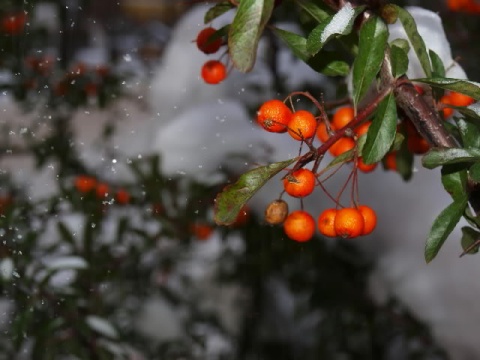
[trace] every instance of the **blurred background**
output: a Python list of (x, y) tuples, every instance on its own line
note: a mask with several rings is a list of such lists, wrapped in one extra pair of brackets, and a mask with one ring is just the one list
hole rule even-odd
[[(201, 1), (153, 0), (90, 1), (86, 0), (18, 1), (0, 0), (0, 138), (0, 358), (11, 359), (390, 359), (474, 359), (480, 355), (477, 338), (479, 311), (476, 303), (480, 290), (476, 274), (480, 270), (476, 256), (457, 259), (462, 250), (457, 230), (433, 264), (425, 265), (422, 248), (432, 221), (449, 202), (437, 172), (421, 170), (418, 157), (412, 165), (413, 177), (406, 183), (398, 173), (382, 169), (360, 176), (360, 196), (379, 213), (379, 227), (371, 236), (353, 241), (316, 238), (301, 245), (288, 239), (281, 228), (264, 224), (263, 209), (281, 193), (280, 182), (260, 191), (231, 227), (219, 227), (212, 222), (215, 194), (251, 166), (294, 157), (299, 145), (263, 133), (251, 123), (262, 100), (285, 97), (292, 91), (310, 91), (316, 98), (322, 96), (330, 112), (347, 93), (344, 77), (325, 78), (294, 58), (269, 31), (262, 40), (255, 69), (246, 76), (233, 69), (224, 84), (206, 86), (199, 76), (203, 62), (222, 55), (205, 56), (194, 44), (207, 8)], [(464, 1), (397, 1), (399, 5), (420, 5), (441, 16), (453, 56), (472, 80), (480, 80), (478, 62), (480, 47), (474, 46), (480, 33), (479, 12)], [(293, 2), (285, 0), (275, 11), (273, 21), (292, 31), (302, 31), (291, 19), (306, 17)], [(304, 202), (313, 215), (331, 205), (325, 195)], [(232, 10), (212, 23), (217, 29), (230, 22)], [(328, 182), (329, 191), (336, 193), (343, 183)], [(291, 210), (299, 207), (298, 202), (290, 201)], [(347, 168), (335, 176), (348, 176)]]

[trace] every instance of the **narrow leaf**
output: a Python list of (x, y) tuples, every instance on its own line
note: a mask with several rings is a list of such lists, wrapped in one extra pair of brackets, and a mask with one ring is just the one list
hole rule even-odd
[(395, 45), (394, 44), (391, 48), (392, 71), (394, 77), (397, 78), (403, 75), (407, 72), (409, 61), (407, 53), (404, 49)]
[(445, 78), (422, 78), (413, 80), (419, 82), (431, 85), (432, 86), (461, 93), (470, 96), (476, 100), (480, 100), (480, 83), (475, 82), (466, 80), (459, 79)]
[(374, 16), (369, 19), (362, 27), (360, 31), (358, 55), (355, 59), (353, 66), (353, 98), (354, 106), (356, 107), (371, 85), (379, 71), (384, 57), (388, 38), (388, 30), (384, 22), (378, 17)]
[(302, 8), (315, 20), (320, 23), (331, 15), (328, 8), (323, 8), (321, 7), (322, 3), (318, 4), (315, 4), (311, 1), (306, 1), (302, 0), (300, 1), (296, 1), (297, 4)]
[(215, 203), (215, 222), (219, 225), (229, 225), (233, 223), (241, 209), (247, 202), (265, 183), (282, 170), (298, 159), (294, 158), (286, 161), (275, 163), (265, 166), (256, 168), (242, 175), (237, 182), (226, 187), (222, 192), (217, 195)]
[(319, 71), (320, 72), (328, 76), (344, 76), (348, 75), (350, 71), (350, 67), (349, 66), (346, 62), (342, 61), (332, 61)]
[(445, 75), (445, 68), (442, 60), (433, 50), (429, 50), (430, 57), (432, 65), (433, 73), (434, 77), (444, 77)]
[(397, 115), (395, 99), (393, 94), (390, 94), (380, 103), (368, 132), (366, 142), (363, 151), (363, 158), (366, 164), (371, 164), (380, 161), (390, 149), (395, 138), (397, 122)]
[(480, 182), (480, 163), (474, 163), (469, 169), (468, 173), (471, 179), (476, 182)]
[(294, 54), (294, 55), (305, 62), (310, 58), (310, 55), (306, 49), (306, 45), (307, 39), (302, 36), (295, 33), (291, 32), (275, 27), (271, 29), (280, 39), (286, 43), (286, 44)]
[(408, 41), (404, 39), (400, 38), (397, 38), (390, 43), (391, 47), (395, 46), (400, 48), (405, 51), (404, 52), (408, 54), (408, 53), (410, 49), (410, 45)]
[(228, 1), (224, 1), (219, 3), (218, 3), (211, 7), (205, 14), (204, 19), (204, 23), (207, 24), (227, 12), (234, 7), (232, 3)]
[(480, 149), (480, 124), (477, 122), (471, 122), (464, 119), (456, 119), (456, 124), (462, 140), (463, 148), (469, 148)]
[(438, 253), (441, 247), (450, 233), (451, 233), (459, 221), (468, 203), (467, 196), (457, 199), (441, 212), (437, 218), (434, 221), (426, 242), (424, 255), (427, 263), (433, 260)]
[(480, 162), (480, 149), (447, 148), (432, 148), (428, 153), (423, 156), (422, 161), (423, 166), (430, 169), (443, 165), (460, 163), (471, 162)]
[(307, 39), (307, 49), (311, 55), (315, 55), (321, 50), (328, 40), (335, 36), (349, 34), (352, 30), (354, 21), (359, 14), (365, 9), (365, 6), (360, 6), (353, 8), (348, 1), (337, 13), (324, 19), (318, 26), (313, 29)]
[(451, 107), (455, 109), (458, 111), (463, 115), (467, 117), (469, 117), (476, 120), (480, 120), (480, 103), (478, 102), (477, 102), (473, 104), (466, 107), (461, 107), (453, 106)]
[(468, 254), (474, 254), (478, 252), (479, 250), (479, 246), (473, 246), (474, 244), (480, 240), (480, 233), (472, 228), (470, 227), (462, 227), (462, 232), (461, 245), (463, 250), (468, 252), (465, 253)]
[(230, 27), (228, 39), (229, 54), (233, 64), (239, 71), (246, 72), (250, 71), (254, 65), (256, 57), (258, 42), (262, 34), (263, 30), (271, 15), (273, 8), (273, 0), (242, 0), (239, 5), (237, 12)]
[(425, 73), (427, 77), (431, 77), (432, 73), (431, 71), (430, 62), (424, 40), (423, 39), (418, 32), (418, 30), (414, 18), (404, 9), (398, 6), (396, 6), (398, 12), (398, 16), (402, 24), (416, 54)]
[(441, 180), (445, 190), (451, 195), (454, 200), (465, 196), (466, 192), (467, 176), (467, 172), (465, 168), (459, 164), (444, 165), (441, 170), (442, 176)]

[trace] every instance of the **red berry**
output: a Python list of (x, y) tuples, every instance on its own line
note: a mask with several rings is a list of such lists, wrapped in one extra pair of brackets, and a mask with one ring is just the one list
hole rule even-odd
[(206, 83), (211, 84), (217, 84), (221, 82), (226, 78), (227, 74), (226, 68), (224, 64), (217, 60), (208, 60), (202, 67), (201, 72), (201, 76)]

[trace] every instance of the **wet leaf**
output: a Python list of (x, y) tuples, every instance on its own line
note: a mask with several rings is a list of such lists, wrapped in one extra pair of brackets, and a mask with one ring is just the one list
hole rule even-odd
[(423, 166), (429, 169), (432, 169), (436, 167), (449, 164), (453, 164), (469, 162), (480, 162), (480, 149), (446, 148), (432, 148), (428, 153), (423, 156), (422, 161)]
[(265, 26), (270, 18), (273, 8), (274, 0), (242, 0), (239, 5), (234, 19), (230, 27), (228, 39), (229, 53), (231, 59), (234, 65), (239, 71), (246, 72), (250, 71), (254, 65), (256, 57), (258, 42), (263, 32)]
[(388, 30), (383, 20), (375, 16), (369, 19), (362, 27), (360, 31), (358, 53), (353, 64), (353, 99), (355, 108), (371, 86), (379, 71), (385, 55), (388, 37)]
[(404, 9), (398, 6), (395, 6), (398, 12), (398, 17), (402, 24), (416, 54), (425, 73), (427, 77), (431, 77), (432, 73), (430, 64), (430, 60), (427, 51), (424, 40), (423, 39), (418, 32), (418, 30), (414, 18)]
[(228, 1), (224, 1), (219, 3), (218, 3), (211, 7), (205, 14), (204, 19), (204, 23), (207, 24), (227, 12), (234, 7), (232, 3)]
[(431, 85), (431, 86), (443, 89), (458, 92), (470, 96), (476, 100), (480, 100), (480, 83), (475, 82), (466, 80), (447, 78), (421, 78), (413, 80), (419, 82)]
[(390, 149), (395, 138), (397, 122), (397, 115), (395, 99), (393, 94), (390, 94), (380, 103), (368, 132), (366, 142), (363, 151), (363, 159), (366, 164), (371, 164), (380, 161), (387, 153)]
[(434, 259), (448, 236), (453, 230), (459, 221), (468, 203), (466, 194), (464, 197), (457, 199), (441, 212), (437, 218), (434, 221), (426, 242), (425, 249), (425, 253), (424, 253), (426, 262), (428, 263)]
[(220, 193), (216, 196), (215, 211), (215, 222), (219, 225), (229, 225), (233, 223), (242, 208), (254, 194), (274, 176), (298, 159), (296, 158), (276, 163), (256, 168), (242, 175), (236, 183), (228, 186)]

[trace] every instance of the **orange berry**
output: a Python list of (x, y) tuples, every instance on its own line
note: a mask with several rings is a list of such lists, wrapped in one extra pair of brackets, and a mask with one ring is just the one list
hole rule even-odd
[[(443, 104), (446, 105), (454, 105), (450, 95), (445, 95), (441, 97), (439, 101)], [(446, 107), (441, 111), (443, 111), (443, 115), (444, 119), (446, 119), (453, 115), (454, 109), (452, 108)]]
[(315, 222), (313, 218), (309, 213), (302, 210), (298, 210), (289, 214), (286, 219), (283, 226), (285, 234), (291, 239), (300, 242), (304, 242), (309, 240), (313, 237), (315, 230)]
[(312, 193), (314, 189), (316, 180), (315, 174), (310, 170), (302, 168), (302, 169), (297, 170), (290, 174), (283, 180), (284, 186), (285, 191), (291, 196), (299, 198), (302, 198)]
[(338, 156), (354, 148), (355, 146), (355, 141), (352, 139), (348, 137), (342, 137), (332, 145), (329, 149), (330, 153), (334, 156)]
[(192, 233), (196, 236), (198, 240), (207, 240), (211, 235), (213, 231), (213, 229), (210, 225), (202, 223), (194, 223), (196, 224), (191, 224), (190, 229), (191, 233)]
[(467, 95), (465, 95), (461, 93), (455, 92), (451, 92), (449, 95), (451, 102), (452, 105), (459, 106), (466, 106), (470, 105), (474, 102), (473, 98)]
[(74, 183), (75, 188), (81, 193), (87, 193), (93, 190), (95, 187), (97, 183), (96, 179), (92, 177), (84, 175), (80, 175), (82, 176), (77, 176)]
[(385, 168), (388, 170), (396, 171), (397, 169), (397, 163), (396, 156), (396, 152), (391, 152), (387, 154), (384, 159)]
[(354, 130), (355, 134), (359, 137), (367, 133), (368, 130), (371, 125), (372, 122), (370, 121), (368, 121), (360, 125)]
[(214, 53), (218, 51), (222, 44), (222, 39), (218, 38), (214, 40), (210, 40), (213, 34), (215, 34), (217, 30), (212, 27), (207, 27), (200, 31), (197, 35), (196, 42), (198, 49), (206, 54), (210, 54)]
[(318, 125), (316, 133), (318, 139), (322, 142), (326, 142), (329, 138), (330, 136), (327, 130), (327, 128), (326, 124), (322, 121)]
[(337, 235), (334, 225), (337, 210), (333, 208), (331, 208), (323, 211), (318, 218), (317, 225), (318, 223), (318, 228), (321, 234), (328, 237), (336, 237)]
[(217, 60), (208, 60), (202, 67), (201, 72), (201, 76), (207, 84), (217, 84), (221, 82), (226, 78), (227, 74), (226, 66), (221, 62)]
[(299, 140), (308, 139), (314, 136), (316, 128), (317, 122), (314, 116), (311, 112), (304, 110), (298, 110), (292, 114), (291, 118), (288, 124), (288, 132), (293, 139)]
[(362, 157), (358, 157), (356, 165), (358, 169), (365, 173), (373, 172), (372, 171), (376, 168), (378, 164), (377, 163), (369, 164), (368, 165), (363, 162), (363, 158)]
[(407, 147), (409, 151), (415, 154), (423, 154), (427, 152), (430, 148), (430, 146), (428, 142), (418, 134), (409, 134), (408, 136), (407, 143)]
[(266, 131), (273, 132), (282, 133), (287, 131), (287, 127), (290, 120), (292, 116), (292, 112), (289, 107), (279, 100), (273, 99), (274, 100), (269, 100), (262, 104), (257, 113), (257, 121)]
[(338, 236), (345, 238), (353, 238), (362, 235), (364, 230), (365, 222), (363, 216), (358, 209), (354, 208), (344, 208), (337, 211), (335, 218), (334, 225), (335, 230)]
[(343, 107), (338, 109), (333, 116), (331, 125), (334, 130), (338, 130), (342, 128), (352, 121), (354, 117), (354, 111), (353, 107), (349, 106), (345, 107)]
[(109, 187), (107, 184), (103, 183), (98, 183), (96, 187), (96, 194), (99, 199), (103, 199), (108, 196), (109, 191)]
[(377, 218), (376, 214), (374, 210), (368, 206), (364, 205), (360, 205), (359, 207), (358, 205), (358, 210), (362, 215), (364, 219), (364, 229), (362, 233), (362, 235), (367, 235), (371, 233), (375, 228), (377, 223)]
[(130, 201), (130, 195), (127, 191), (123, 189), (119, 189), (116, 194), (115, 198), (118, 204), (128, 204)]

